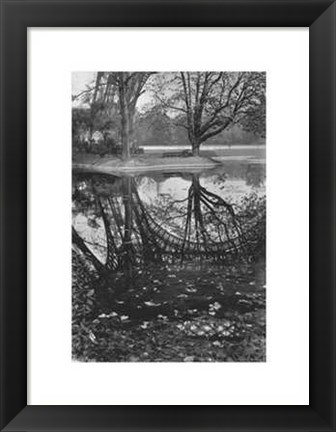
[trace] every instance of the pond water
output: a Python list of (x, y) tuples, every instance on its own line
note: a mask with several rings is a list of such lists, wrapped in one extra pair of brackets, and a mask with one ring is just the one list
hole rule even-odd
[(130, 177), (122, 177), (102, 175), (74, 174), (73, 187), (73, 226), (79, 246), (85, 244), (86, 257), (93, 266), (101, 263), (99, 269), (105, 273), (103, 286), (108, 285), (106, 290), (114, 295), (140, 289), (158, 292), (154, 300), (160, 301), (182, 294), (187, 284), (190, 290), (200, 292), (220, 284), (226, 292), (262, 287), (265, 283), (264, 255), (265, 227), (265, 166), (261, 164), (245, 164), (227, 165), (215, 170), (202, 173), (154, 173)]

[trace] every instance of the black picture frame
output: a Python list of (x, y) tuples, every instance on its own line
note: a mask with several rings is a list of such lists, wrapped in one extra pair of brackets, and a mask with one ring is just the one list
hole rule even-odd
[[(1, 0), (1, 195), (1, 369), (1, 431), (197, 431), (335, 431), (335, 191), (335, 111), (336, 9), (335, 0), (219, 0), (215, 1), (197, 0), (116, 1), (72, 0)], [(27, 27), (142, 27), (281, 27), (304, 26), (310, 29), (310, 288), (310, 406), (54, 406), (27, 406), (27, 174)]]

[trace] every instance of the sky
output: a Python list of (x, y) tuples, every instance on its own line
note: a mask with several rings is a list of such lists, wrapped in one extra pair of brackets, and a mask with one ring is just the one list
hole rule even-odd
[[(90, 86), (96, 78), (96, 72), (72, 72), (72, 96), (75, 96), (87, 89), (87, 86)], [(137, 107), (140, 111), (145, 110), (149, 103), (150, 105), (151, 98), (147, 92), (140, 96), (137, 102)], [(83, 107), (86, 105), (79, 99), (73, 100), (73, 107)]]
[(94, 80), (96, 73), (97, 72), (73, 72), (72, 75), (72, 95), (76, 95), (82, 91), (86, 89), (87, 85), (88, 85)]

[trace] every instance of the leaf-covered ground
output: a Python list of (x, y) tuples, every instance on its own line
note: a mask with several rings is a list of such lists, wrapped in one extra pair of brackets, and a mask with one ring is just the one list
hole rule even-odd
[(194, 264), (187, 266), (167, 265), (138, 269), (132, 274), (131, 281), (122, 274), (115, 274), (108, 279), (100, 280), (90, 273), (78, 255), (74, 253), (73, 266), (73, 359), (80, 361), (113, 362), (188, 362), (233, 361), (241, 362), (266, 361), (265, 287), (264, 274), (255, 270), (258, 266), (240, 266), (239, 271), (233, 267), (224, 269), (215, 265), (202, 267)]

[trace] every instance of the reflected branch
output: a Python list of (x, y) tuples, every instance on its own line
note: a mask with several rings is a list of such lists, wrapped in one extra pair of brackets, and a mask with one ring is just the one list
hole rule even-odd
[(98, 192), (95, 184), (91, 181), (91, 191), (86, 190), (86, 194), (92, 193), (93, 198), (85, 198), (91, 206), (95, 205), (97, 217), (96, 226), (105, 232), (107, 254), (105, 264), (101, 263), (73, 227), (73, 241), (90, 261), (99, 272), (113, 272), (121, 269), (130, 277), (135, 266), (160, 262), (173, 262), (177, 259), (181, 264), (186, 260), (206, 260), (210, 259), (225, 262), (234, 258), (244, 260), (249, 253), (250, 245), (258, 235), (256, 224), (249, 219), (249, 224), (242, 225), (243, 213), (239, 210), (235, 211), (236, 206), (201, 185), (199, 175), (192, 174), (186, 198), (165, 202), (165, 208), (169, 208), (169, 213), (163, 211), (161, 202), (145, 204), (140, 197), (136, 181), (130, 177), (115, 180), (109, 192)]

